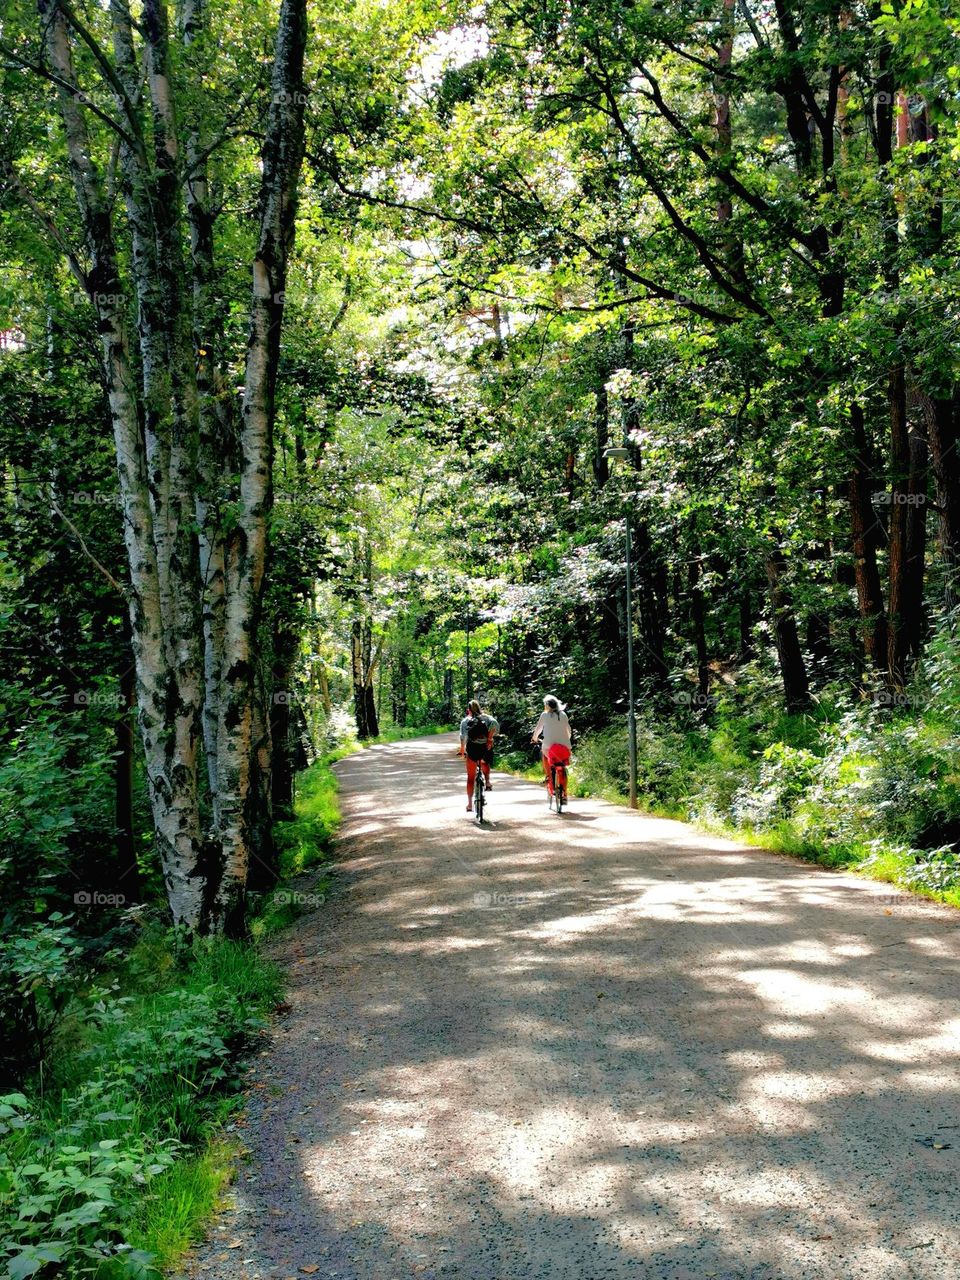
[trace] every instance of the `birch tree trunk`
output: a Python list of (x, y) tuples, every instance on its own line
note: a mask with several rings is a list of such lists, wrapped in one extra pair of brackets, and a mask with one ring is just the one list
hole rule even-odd
[[(190, 237), (193, 336), (196, 358), (198, 429), (198, 455), (195, 505), (199, 542), (199, 568), (201, 581), (204, 660), (203, 744), (215, 828), (219, 817), (218, 725), (225, 631), (224, 522), (222, 506), (227, 493), (225, 478), (239, 471), (231, 398), (221, 371), (222, 351), (218, 331), (220, 317), (215, 285), (217, 277), (214, 249), (215, 216), (212, 210), (207, 165), (207, 140), (201, 111), (197, 108), (186, 123), (185, 160), (183, 195)], [(203, 0), (182, 0), (177, 23), (193, 85), (199, 85), (205, 68), (198, 64), (197, 49), (206, 30), (208, 9)]]
[(214, 926), (235, 933), (242, 925), (251, 840), (247, 816), (253, 749), (253, 711), (254, 648), (260, 619), (272, 489), (271, 481), (276, 380), (287, 266), (295, 229), (296, 199), (304, 148), (304, 109), (306, 98), (303, 75), (306, 34), (306, 0), (282, 0), (271, 86), (271, 101), (262, 152), (259, 228), (252, 275), (251, 327), (247, 353), (242, 408), (240, 488), (238, 519), (224, 546), (225, 603), (223, 653), (217, 714), (217, 836), (222, 852), (222, 874), (213, 909)]
[[(82, 218), (85, 247), (90, 263), (86, 285), (97, 319), (118, 467), (130, 585), (131, 644), (136, 665), (138, 717), (144, 747), (151, 805), (164, 879), (175, 924), (194, 929), (201, 925), (205, 845), (196, 788), (199, 692), (189, 626), (171, 626), (173, 597), (167, 552), (170, 529), (164, 435), (139, 408), (136, 363), (132, 356), (110, 206), (87, 131), (83, 103), (74, 68), (68, 19), (58, 0), (39, 0), (38, 9), (48, 64), (58, 80), (58, 100), (71, 177)], [(132, 228), (134, 272), (153, 269), (149, 217), (135, 200), (140, 186), (132, 165), (145, 159), (138, 122), (121, 82), (116, 83), (125, 127), (120, 147), (122, 165), (129, 165), (128, 189), (136, 217)], [(158, 372), (149, 366), (161, 342), (151, 345), (157, 325), (148, 332), (140, 361), (144, 385), (155, 391)], [(154, 298), (139, 282), (140, 318), (154, 316)]]
[[(87, 270), (70, 260), (96, 311), (120, 480), (130, 581), (131, 643), (136, 665), (138, 716), (160, 858), (174, 922), (190, 931), (240, 929), (250, 850), (251, 812), (261, 825), (270, 807), (250, 802), (252, 768), (269, 784), (269, 724), (264, 705), (254, 732), (254, 653), (266, 561), (274, 403), (283, 297), (304, 142), (303, 58), (306, 35), (305, 0), (282, 0), (263, 150), (259, 226), (254, 260), (250, 335), (246, 355), (237, 524), (226, 541), (216, 504), (236, 461), (217, 372), (213, 243), (202, 135), (196, 120), (187, 129), (186, 156), (182, 153), (171, 64), (167, 0), (145, 0), (134, 25), (127, 0), (109, 0), (112, 60), (62, 0), (37, 0), (45, 57), (57, 89), (70, 175), (80, 209)], [(129, 239), (123, 246), (137, 307), (136, 336), (128, 326), (124, 283), (113, 222), (113, 193), (93, 158), (102, 151), (88, 131), (88, 110), (111, 128)], [(82, 41), (115, 105), (113, 116), (92, 105), (76, 79), (72, 41)], [(203, 701), (207, 701), (206, 753), (213, 807), (213, 832), (204, 831), (198, 783)], [(184, 0), (180, 28), (187, 55), (203, 21), (202, 0)], [(187, 271), (187, 226), (192, 277)]]

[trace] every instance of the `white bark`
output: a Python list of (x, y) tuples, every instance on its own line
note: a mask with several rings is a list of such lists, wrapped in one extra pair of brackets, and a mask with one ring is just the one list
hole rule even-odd
[(252, 274), (251, 324), (244, 383), (241, 444), (242, 448), (238, 526), (226, 543), (225, 570), (226, 598), (224, 645), (217, 752), (219, 775), (219, 834), (224, 856), (223, 875), (217, 907), (220, 918), (228, 921), (241, 904), (249, 866), (250, 840), (246, 813), (251, 771), (253, 660), (267, 554), (268, 519), (272, 495), (271, 483), (275, 385), (288, 257), (294, 235), (297, 189), (304, 148), (304, 108), (303, 61), (306, 33), (306, 0), (282, 0), (271, 88), (272, 96), (262, 154), (259, 233)]
[[(203, 879), (199, 873), (204, 846), (196, 788), (198, 702), (183, 619), (175, 615), (182, 602), (164, 585), (158, 552), (168, 514), (162, 501), (163, 477), (153, 490), (149, 471), (159, 456), (142, 437), (137, 382), (131, 354), (110, 211), (103, 182), (94, 162), (75, 75), (67, 21), (56, 0), (40, 0), (39, 11), (48, 61), (63, 87), (58, 90), (70, 171), (83, 219), (87, 251), (92, 265), (86, 283), (97, 314), (118, 465), (131, 584), (130, 609), (133, 648), (137, 671), (138, 717), (144, 745), (151, 804), (164, 877), (175, 922), (192, 930), (200, 925), (203, 912)], [(139, 278), (138, 298), (150, 305), (145, 279), (153, 269), (148, 214), (136, 203), (137, 183), (132, 183), (135, 219), (134, 269)], [(132, 145), (122, 142), (132, 181), (138, 157)], [(145, 380), (155, 375), (142, 357)], [(147, 340), (147, 355), (157, 353)]]

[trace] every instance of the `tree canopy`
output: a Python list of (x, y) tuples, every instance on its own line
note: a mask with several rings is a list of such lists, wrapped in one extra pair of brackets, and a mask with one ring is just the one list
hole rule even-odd
[[(454, 722), (473, 693), (494, 702), (510, 746), (547, 688), (564, 696), (584, 730), (622, 725), (627, 708), (626, 634), (636, 638), (636, 707), (675, 728), (708, 728), (723, 691), (763, 688), (767, 709), (811, 716), (832, 700), (909, 710), (928, 655), (951, 634), (960, 538), (957, 215), (958, 77), (955, 17), (940, 4), (566, 3), (276, 5), (10, 3), (3, 18), (0, 433), (5, 478), (2, 677), (9, 749), (52, 769), (89, 770), (90, 825), (48, 819), (59, 852), (31, 901), (59, 902), (77, 874), (69, 839), (104, 883), (122, 874), (133, 898), (161, 879), (175, 920), (188, 931), (243, 931), (247, 897), (275, 880), (274, 820), (291, 816), (296, 772), (350, 714), (362, 739), (382, 727)], [(630, 610), (624, 597), (626, 530), (634, 574)]]

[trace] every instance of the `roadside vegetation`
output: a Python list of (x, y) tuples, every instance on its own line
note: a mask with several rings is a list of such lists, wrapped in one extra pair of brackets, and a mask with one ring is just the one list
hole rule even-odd
[(242, 1062), (278, 1001), (279, 979), (258, 946), (327, 894), (324, 866), (337, 818), (334, 758), (364, 743), (457, 723), (472, 695), (495, 711), (519, 768), (544, 693), (560, 696), (578, 730), (577, 785), (616, 798), (626, 790), (627, 711), (637, 712), (641, 803), (835, 866), (852, 866), (956, 903), (960, 844), (960, 74), (955, 13), (934, 0), (852, 7), (801, 0), (682, 3), (386, 0), (74, 4), (12, 0), (5, 8), (0, 86), (0, 869), (0, 1224), (11, 1277), (132, 1274), (169, 1263), (218, 1193), (231, 1153)]
[[(70, 911), (51, 911), (42, 922), (2, 945), (4, 987), (0, 991), (0, 1024), (7, 1091), (0, 1096), (0, 1253), (11, 1280), (22, 1280), (42, 1272), (66, 1276), (137, 1277), (143, 1280), (173, 1268), (202, 1233), (243, 1157), (242, 1118), (245, 1060), (262, 1042), (283, 993), (283, 976), (262, 945), (305, 912), (322, 908), (330, 882), (325, 870), (340, 817), (334, 763), (362, 746), (352, 734), (319, 758), (297, 777), (296, 816), (276, 826), (280, 876), (277, 885), (253, 902), (250, 939), (184, 939), (165, 924), (160, 909), (81, 901)], [(387, 729), (384, 742), (415, 735), (416, 729)], [(44, 826), (44, 798), (36, 795), (29, 808)]]

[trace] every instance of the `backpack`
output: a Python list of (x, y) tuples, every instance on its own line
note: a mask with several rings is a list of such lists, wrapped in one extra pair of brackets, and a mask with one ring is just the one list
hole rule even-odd
[(475, 744), (485, 744), (488, 738), (489, 732), (489, 727), (481, 717), (474, 717), (472, 716), (467, 718), (466, 731), (466, 737), (468, 742)]

